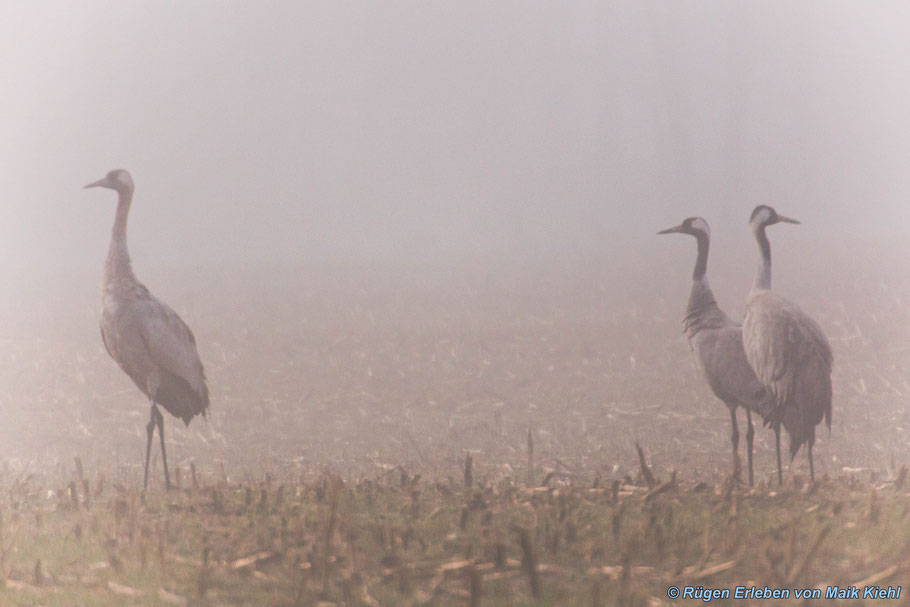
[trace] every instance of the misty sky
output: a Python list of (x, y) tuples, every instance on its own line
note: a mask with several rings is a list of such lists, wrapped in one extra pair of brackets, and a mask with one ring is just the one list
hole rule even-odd
[(47, 268), (76, 262), (102, 265), (116, 200), (113, 192), (80, 189), (118, 166), (132, 171), (137, 187), (130, 226), (131, 248), (136, 264), (162, 263), (244, 259), (305, 259), (319, 256), (449, 254), (609, 244), (610, 237), (657, 247), (653, 233), (694, 213), (745, 240), (748, 214), (756, 203), (770, 203), (820, 232), (878, 230), (902, 233), (910, 218), (910, 5), (902, 2), (480, 2), (14, 2), (0, 7), (0, 175), (2, 179), (0, 246), (4, 266)]

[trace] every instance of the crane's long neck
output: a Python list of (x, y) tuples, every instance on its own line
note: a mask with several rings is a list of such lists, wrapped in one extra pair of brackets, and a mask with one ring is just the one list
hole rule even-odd
[(700, 232), (696, 234), (698, 253), (696, 262), (693, 273), (693, 280), (697, 281), (701, 280), (705, 277), (707, 266), (708, 255), (710, 243), (709, 237), (705, 234)]
[(753, 233), (759, 246), (760, 254), (760, 259), (756, 276), (752, 288), (752, 292), (771, 289), (771, 250), (770, 243), (765, 232), (765, 225), (758, 224), (753, 227)]
[(105, 265), (105, 284), (120, 282), (124, 280), (135, 280), (131, 266), (127, 243), (127, 225), (132, 196), (132, 192), (128, 190), (118, 191), (119, 198), (107, 257)]
[(716, 302), (706, 276), (707, 261), (709, 248), (709, 238), (707, 234), (697, 233), (698, 254), (693, 274), (693, 283), (684, 321), (684, 331), (692, 339), (700, 330), (715, 328), (723, 325), (725, 317)]

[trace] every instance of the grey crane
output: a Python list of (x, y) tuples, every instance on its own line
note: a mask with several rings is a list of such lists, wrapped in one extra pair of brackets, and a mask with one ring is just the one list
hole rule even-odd
[(732, 426), (731, 436), (735, 475), (739, 472), (739, 458), (738, 454), (739, 434), (736, 413), (737, 406), (745, 409), (748, 425), (746, 434), (748, 453), (749, 486), (754, 485), (753, 464), (753, 449), (754, 429), (751, 415), (753, 411), (767, 421), (776, 407), (773, 399), (758, 379), (747, 361), (743, 345), (741, 326), (733, 321), (718, 306), (706, 276), (707, 262), (710, 243), (710, 230), (706, 221), (699, 217), (689, 217), (678, 226), (662, 230), (657, 234), (682, 233), (696, 237), (698, 253), (693, 276), (693, 282), (683, 327), (691, 348), (696, 354), (711, 390), (729, 408)]
[(147, 427), (147, 445), (144, 474), (144, 488), (147, 488), (150, 450), (156, 425), (159, 432), (166, 487), (171, 487), (167, 465), (163, 424), (164, 420), (158, 405), (188, 424), (198, 413), (205, 417), (209, 406), (209, 394), (203, 367), (198, 354), (193, 333), (173, 309), (156, 298), (138, 281), (133, 272), (127, 246), (127, 223), (134, 187), (130, 173), (122, 169), (111, 170), (104, 178), (89, 184), (85, 188), (100, 187), (112, 189), (118, 193), (118, 204), (109, 249), (104, 268), (101, 328), (102, 338), (108, 353), (151, 402), (151, 417)]
[(795, 220), (778, 214), (773, 208), (761, 204), (754, 209), (750, 219), (750, 226), (759, 247), (760, 259), (757, 274), (747, 302), (743, 326), (743, 340), (747, 359), (759, 379), (776, 401), (776, 410), (771, 422), (775, 434), (779, 484), (782, 484), (780, 444), (780, 428), (782, 423), (790, 437), (790, 453), (792, 461), (802, 445), (807, 444), (811, 478), (814, 483), (814, 466), (812, 450), (815, 440), (815, 426), (824, 419), (830, 432), (832, 412), (831, 370), (833, 357), (830, 345), (820, 326), (795, 304), (771, 292), (771, 255), (770, 244), (765, 231), (768, 226), (781, 222), (800, 223)]

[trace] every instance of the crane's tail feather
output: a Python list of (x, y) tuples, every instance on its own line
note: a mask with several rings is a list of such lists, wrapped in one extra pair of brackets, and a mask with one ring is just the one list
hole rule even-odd
[(161, 385), (155, 395), (155, 402), (165, 408), (169, 413), (183, 420), (186, 425), (197, 415), (201, 414), (205, 417), (210, 404), (207, 385), (203, 382), (201, 393), (183, 378), (165, 371), (162, 375)]

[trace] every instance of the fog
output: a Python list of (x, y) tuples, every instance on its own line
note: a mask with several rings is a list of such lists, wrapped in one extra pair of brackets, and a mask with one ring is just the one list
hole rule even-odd
[(814, 232), (897, 231), (908, 218), (910, 67), (906, 3), (635, 3), (372, 2), (178, 3), (63, 2), (17, 3), (2, 7), (0, 68), (5, 93), (0, 101), (2, 204), (0, 250), (5, 267), (53, 268), (65, 263), (101, 263), (113, 212), (113, 197), (79, 189), (116, 166), (130, 169), (138, 186), (131, 223), (133, 257), (145, 267), (154, 262), (200, 263), (223, 260), (526, 253), (566, 248), (652, 247), (651, 233), (695, 213), (746, 241), (745, 221), (755, 203), (770, 203), (811, 225)]
[[(61, 458), (88, 451), (103, 459), (112, 444), (133, 450), (124, 459), (138, 464), (147, 411), (143, 398), (105, 353), (98, 335), (98, 286), (114, 213), (114, 193), (81, 188), (113, 168), (130, 169), (137, 187), (130, 220), (130, 247), (137, 274), (195, 329), (215, 401), (213, 421), (183, 430), (169, 419), (177, 458), (243, 459), (225, 446), (255, 436), (244, 424), (267, 420), (256, 432), (285, 458), (349, 457), (342, 444), (362, 455), (400, 449), (440, 428), (440, 453), (459, 453), (469, 429), (489, 425), (489, 409), (502, 406), (498, 420), (519, 444), (528, 425), (553, 423), (552, 449), (578, 442), (571, 415), (582, 415), (592, 446), (647, 430), (638, 422), (629, 433), (594, 425), (608, 405), (621, 412), (673, 401), (680, 393), (671, 378), (679, 372), (696, 419), (717, 418), (706, 458), (658, 433), (667, 461), (726, 464), (724, 412), (700, 380), (679, 330), (695, 250), (691, 241), (654, 234), (692, 214), (706, 217), (713, 229), (711, 273), (721, 305), (739, 317), (756, 260), (746, 221), (755, 204), (767, 203), (804, 224), (774, 229), (775, 283), (817, 317), (836, 346), (835, 439), (845, 440), (873, 402), (892, 407), (880, 424), (908, 423), (893, 396), (905, 393), (903, 333), (884, 329), (904, 319), (910, 255), (902, 232), (910, 217), (910, 6), (901, 2), (634, 2), (64, 2), (8, 3), (0, 9), (0, 179), (0, 263), (6, 454), (56, 443)], [(907, 452), (907, 442), (879, 443), (876, 453), (830, 447), (821, 439), (819, 467), (833, 474), (851, 453), (857, 465), (882, 466), (889, 449)], [(600, 466), (621, 460), (629, 445), (618, 441), (594, 458)], [(301, 447), (300, 435), (323, 422), (336, 429)], [(56, 427), (38, 442), (34, 430), (59, 414)], [(466, 402), (481, 405), (473, 418), (450, 413)], [(375, 414), (381, 410), (390, 433), (372, 433)], [(566, 373), (551, 381), (541, 369)]]

